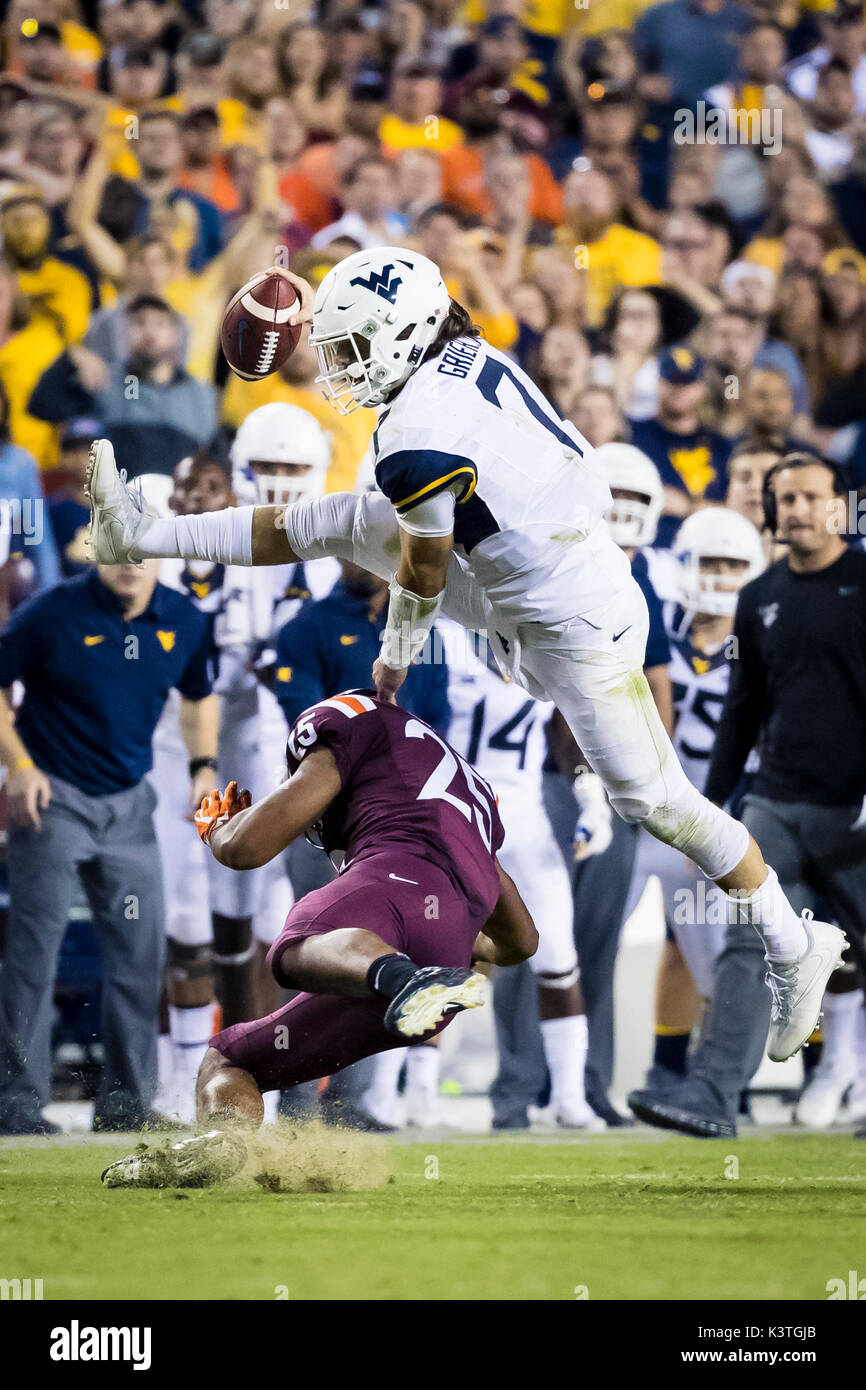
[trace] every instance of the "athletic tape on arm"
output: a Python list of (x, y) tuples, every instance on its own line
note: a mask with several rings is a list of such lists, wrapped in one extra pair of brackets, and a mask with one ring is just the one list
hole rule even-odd
[(432, 598), (420, 597), (398, 584), (396, 578), (390, 584), (390, 598), (387, 623), (383, 635), (380, 659), (384, 665), (392, 669), (402, 669), (408, 666), (423, 648), (441, 604), (444, 591)]

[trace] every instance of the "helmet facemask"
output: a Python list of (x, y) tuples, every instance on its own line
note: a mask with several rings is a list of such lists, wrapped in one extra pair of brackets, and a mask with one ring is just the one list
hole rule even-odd
[(324, 472), (311, 463), (289, 463), (250, 459), (244, 471), (254, 487), (256, 504), (264, 506), (269, 505), (287, 506), (305, 497), (321, 495), (324, 485)]
[[(751, 577), (751, 564), (748, 557), (716, 556), (692, 552), (683, 557), (682, 594), (683, 606), (692, 613), (718, 617), (732, 617), (736, 610), (740, 590)], [(738, 571), (720, 572), (706, 569), (706, 565), (719, 560), (741, 566)]]
[(649, 495), (635, 490), (619, 488), (611, 483), (612, 503), (606, 517), (613, 540), (622, 548), (630, 549), (652, 544), (655, 538), (660, 508)]

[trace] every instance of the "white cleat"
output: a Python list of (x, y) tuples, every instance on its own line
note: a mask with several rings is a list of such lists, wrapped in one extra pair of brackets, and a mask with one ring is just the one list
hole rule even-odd
[(604, 1120), (594, 1112), (586, 1101), (562, 1102), (554, 1112), (555, 1121), (558, 1127), (569, 1130), (598, 1133), (606, 1130), (607, 1126)]
[(827, 1130), (839, 1119), (843, 1099), (852, 1079), (851, 1075), (840, 1072), (823, 1072), (819, 1065), (798, 1101), (794, 1116), (797, 1123), (814, 1130)]
[(87, 533), (86, 544), (90, 558), (94, 563), (117, 564), (141, 560), (133, 553), (136, 540), (141, 538), (156, 515), (146, 504), (140, 491), (127, 485), (125, 471), (118, 472), (112, 444), (107, 439), (95, 440), (91, 448), (84, 492), (90, 502), (91, 518)]
[(215, 1130), (202, 1135), (180, 1141), (169, 1148), (153, 1148), (142, 1145), (132, 1154), (111, 1164), (102, 1174), (102, 1183), (109, 1188), (199, 1188), (223, 1181), (237, 1173), (246, 1161), (246, 1147), (238, 1136)]
[(808, 939), (807, 950), (794, 962), (768, 962), (767, 982), (773, 997), (767, 1054), (772, 1061), (784, 1062), (805, 1044), (817, 1025), (826, 984), (830, 976), (842, 963), (842, 954), (848, 944), (844, 933), (832, 924), (811, 919), (811, 914), (803, 912), (802, 921)]

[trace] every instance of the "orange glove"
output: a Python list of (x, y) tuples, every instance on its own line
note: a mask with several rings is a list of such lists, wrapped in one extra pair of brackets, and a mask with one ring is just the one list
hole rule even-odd
[(239, 792), (237, 781), (231, 781), (222, 795), (218, 790), (214, 790), (203, 798), (201, 805), (195, 816), (194, 821), (200, 837), (205, 844), (209, 846), (211, 836), (217, 827), (228, 822), (233, 816), (253, 805), (251, 793), (245, 789)]

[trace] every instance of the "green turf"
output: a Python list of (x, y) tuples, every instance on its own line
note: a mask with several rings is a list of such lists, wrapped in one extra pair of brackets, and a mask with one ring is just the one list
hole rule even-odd
[(0, 1144), (0, 1275), (43, 1278), (45, 1298), (272, 1299), (285, 1289), (290, 1299), (573, 1299), (582, 1285), (591, 1299), (825, 1299), (827, 1280), (866, 1270), (866, 1145), (846, 1135), (814, 1136), (779, 1134), (718, 1143), (657, 1136), (643, 1131), (617, 1137), (435, 1141), (389, 1145), (391, 1179), (373, 1190), (295, 1194), (265, 1192), (251, 1183), (186, 1193), (105, 1191), (98, 1181), (101, 1167), (130, 1148), (129, 1142), (61, 1145), (49, 1140)]

